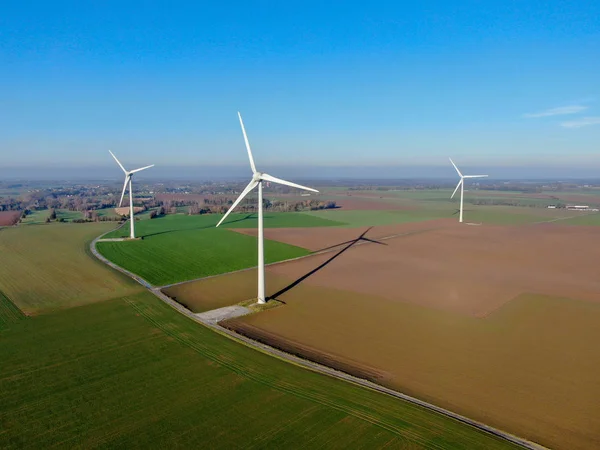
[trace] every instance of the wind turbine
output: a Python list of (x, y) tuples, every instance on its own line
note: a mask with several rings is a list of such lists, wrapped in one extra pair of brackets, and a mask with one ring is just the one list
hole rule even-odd
[(489, 176), (487, 175), (463, 175), (454, 163), (450, 157), (449, 159), (456, 170), (459, 176), (460, 176), (460, 180), (455, 189), (451, 197), (451, 200), (460, 186), (461, 190), (459, 222), (462, 223), (463, 221), (463, 209), (464, 187), (464, 180), (467, 178), (481, 178)]
[(134, 220), (133, 203), (133, 199), (132, 182), (133, 174), (152, 167), (155, 165), (151, 165), (129, 171), (126, 170), (113, 153), (109, 149), (109, 152), (123, 171), (125, 174), (125, 179), (119, 205), (120, 208), (128, 185), (129, 187), (130, 211), (130, 238), (135, 240)]
[(266, 304), (265, 291), (264, 258), (264, 242), (263, 219), (263, 182), (271, 182), (310, 191), (317, 192), (317, 190), (277, 178), (265, 173), (258, 172), (255, 165), (241, 115), (238, 111), (239, 119), (251, 167), (253, 174), (252, 179), (216, 226), (218, 227), (244, 198), (258, 185), (258, 292), (257, 299), (259, 304)]

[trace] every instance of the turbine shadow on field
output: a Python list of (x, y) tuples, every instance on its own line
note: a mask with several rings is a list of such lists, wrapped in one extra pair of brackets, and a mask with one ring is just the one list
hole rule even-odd
[(365, 232), (361, 234), (358, 238), (350, 240), (330, 246), (319, 249), (313, 252), (318, 253), (323, 252), (348, 244), (353, 245), (359, 241), (365, 241), (369, 242), (384, 245), (388, 245), (386, 244), (363, 236), (374, 227), (369, 227)]
[(387, 245), (389, 244), (367, 238), (364, 236), (374, 227), (370, 227), (355, 239), (338, 244), (320, 250), (318, 251), (323, 251), (343, 245), (348, 244), (324, 262), (274, 294), (267, 297), (267, 300), (276, 300), (285, 304), (285, 302), (277, 298), (292, 289), (312, 275), (325, 267), (353, 246), (361, 241), (364, 241), (381, 245)]

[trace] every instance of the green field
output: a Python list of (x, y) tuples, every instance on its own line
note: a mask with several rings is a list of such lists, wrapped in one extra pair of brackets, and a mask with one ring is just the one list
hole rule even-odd
[[(152, 284), (159, 286), (243, 269), (255, 266), (257, 258), (257, 247), (256, 238), (231, 231), (226, 228), (246, 228), (255, 227), (257, 222), (255, 216), (248, 214), (232, 214), (231, 218), (219, 228), (214, 227), (221, 215), (169, 215), (155, 219), (136, 222), (136, 235), (143, 236), (143, 240), (122, 242), (99, 242), (97, 248), (105, 257), (132, 272), (137, 274)], [(339, 223), (300, 213), (265, 214), (265, 226), (273, 227), (338, 225)], [(265, 240), (265, 261), (269, 263), (302, 256), (309, 254), (308, 250), (278, 242)], [(128, 225), (106, 236), (108, 237), (122, 237), (128, 235)]]
[(16, 323), (25, 317), (21, 310), (6, 296), (0, 291), (0, 331), (9, 328)]
[(141, 287), (124, 276), (109, 276), (112, 271), (99, 261), (90, 257), (88, 244), (96, 236), (111, 229), (115, 225), (107, 223), (65, 224), (52, 223), (44, 226), (7, 228), (0, 233), (0, 290), (28, 315), (55, 309), (108, 299), (139, 291)]
[(345, 211), (341, 209), (331, 210), (314, 211), (307, 213), (315, 217), (340, 222), (342, 222), (344, 227), (352, 227), (375, 226), (396, 224), (410, 222), (415, 222), (450, 217), (451, 215), (448, 211), (432, 210), (411, 210), (405, 211), (397, 210), (389, 211), (381, 210), (370, 211), (352, 210)]
[(32, 225), (37, 224), (41, 224), (45, 223), (50, 214), (50, 210), (43, 210), (33, 211), (20, 221), (23, 224), (27, 224)]
[[(214, 228), (223, 215), (218, 214), (190, 215), (177, 214), (169, 215), (138, 223), (136, 221), (136, 236), (145, 238), (159, 234), (189, 230), (204, 230)], [(264, 228), (291, 227), (307, 227), (338, 226), (343, 224), (337, 222), (312, 216), (306, 213), (265, 213), (264, 218)], [(235, 213), (230, 215), (227, 220), (218, 228), (257, 228), (257, 214), (239, 214)], [(123, 237), (129, 236), (129, 226), (128, 225), (107, 235), (106, 238)]]
[(594, 213), (576, 212), (570, 211), (571, 215), (575, 216), (575, 217), (563, 220), (556, 222), (562, 225), (572, 225), (595, 226), (600, 226), (600, 213)]
[[(44, 227), (18, 227), (10, 240), (21, 242), (19, 252), (2, 250), (0, 271), (7, 266), (28, 267), (28, 271), (12, 272), (12, 281), (2, 272), (0, 290), (18, 292), (10, 298), (18, 303), (31, 298), (25, 287), (33, 282), (39, 305), (83, 305), (13, 321), (9, 329), (0, 330), (0, 449), (61, 447), (74, 448), (110, 447), (129, 448), (309, 448), (378, 448), (468, 448), (495, 449), (515, 447), (465, 425), (414, 405), (294, 366), (230, 340), (176, 312), (148, 292), (92, 259), (84, 250), (93, 234), (108, 229), (104, 224), (55, 224)], [(36, 264), (34, 251), (54, 257), (45, 264)], [(104, 292), (107, 299), (90, 304), (89, 295), (98, 300), (96, 290)], [(64, 296), (67, 291), (75, 291), (79, 301)], [(67, 248), (65, 257), (55, 252), (60, 246)], [(54, 281), (49, 288), (37, 280)], [(9, 317), (2, 305), (0, 317)], [(45, 234), (36, 240), (31, 232)]]
[(59, 220), (70, 221), (79, 219), (83, 219), (83, 213), (79, 211), (72, 211), (64, 209), (57, 209), (56, 211), (57, 219)]
[[(225, 229), (212, 228), (203, 230), (192, 230), (172, 231), (147, 237), (142, 240), (115, 242), (98, 242), (97, 250), (108, 259), (145, 279), (152, 284), (158, 286), (229, 272), (255, 266), (257, 262), (257, 239)], [(265, 261), (269, 263), (307, 255), (309, 251), (304, 249), (275, 241), (265, 240)]]
[(115, 211), (115, 210), (116, 209), (108, 207), (110, 208), (104, 208), (95, 210), (96, 214), (100, 217), (107, 217), (116, 218), (120, 217)]
[[(345, 223), (344, 227), (357, 227), (387, 225), (411, 222), (415, 222), (445, 218), (453, 218), (458, 221), (458, 214), (453, 214), (457, 211), (455, 205), (448, 205), (443, 209), (439, 208), (410, 210), (406, 211), (364, 211), (354, 210), (350, 211), (336, 210), (315, 211), (307, 213), (316, 217)], [(503, 225), (513, 225), (536, 222), (549, 219), (535, 214), (527, 214), (531, 209), (521, 212), (519, 208), (499, 207), (470, 207), (464, 209), (464, 222), (470, 222)]]
[(143, 220), (150, 219), (150, 215), (153, 210), (157, 210), (159, 208), (150, 208), (152, 209), (148, 209), (145, 211), (135, 214), (136, 219), (141, 220)]
[[(39, 224), (46, 223), (46, 219), (50, 216), (50, 209), (44, 209), (46, 210), (33, 211), (24, 218), (21, 222), (23, 224)], [(84, 217), (82, 212), (78, 211), (72, 211), (65, 209), (56, 209), (56, 214), (57, 220), (61, 220), (69, 222), (76, 219), (81, 219)]]

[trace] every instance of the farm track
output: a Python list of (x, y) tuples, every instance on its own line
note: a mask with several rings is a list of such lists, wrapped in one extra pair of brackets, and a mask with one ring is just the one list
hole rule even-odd
[(533, 222), (528, 225), (536, 225), (549, 223), (553, 223), (559, 221), (572, 219), (585, 216), (593, 215), (596, 213), (591, 213), (587, 214), (582, 214), (571, 216), (570, 216), (555, 218), (548, 220)]
[[(207, 327), (220, 334), (249, 347), (306, 369), (335, 378), (400, 399), (455, 420), (459, 422), (512, 443), (531, 450), (544, 450), (546, 447), (508, 433), (432, 404), (375, 383), (293, 355), (253, 340), (210, 321), (204, 320), (166, 295), (162, 293), (161, 289), (181, 283), (158, 287), (152, 285), (142, 278), (108, 260), (97, 251), (96, 245), (108, 232), (96, 238), (90, 243), (90, 250), (95, 257), (112, 268), (126, 275), (139, 283), (168, 305), (198, 323)], [(298, 394), (282, 380), (270, 384), (256, 374), (250, 373), (242, 367), (238, 367), (235, 362), (228, 359), (224, 360), (220, 357), (219, 353), (207, 348), (198, 348), (194, 345), (194, 349), (208, 358), (226, 367), (243, 376), (262, 383), (266, 383), (279, 390)], [(345, 408), (321, 396), (316, 397), (309, 395), (310, 400), (345, 412), (355, 417), (371, 422), (387, 430), (395, 432), (394, 427), (389, 424), (374, 421), (363, 413)], [(130, 304), (143, 316), (169, 335), (173, 334), (131, 302)], [(428, 229), (398, 234), (380, 238), (379, 241), (395, 238), (410, 234), (421, 233), (432, 230)], [(338, 246), (295, 259), (305, 258), (316, 255), (335, 251)], [(356, 246), (366, 244), (370, 242), (356, 242)], [(271, 264), (282, 264), (288, 260)], [(183, 283), (193, 282), (198, 280), (190, 280)]]

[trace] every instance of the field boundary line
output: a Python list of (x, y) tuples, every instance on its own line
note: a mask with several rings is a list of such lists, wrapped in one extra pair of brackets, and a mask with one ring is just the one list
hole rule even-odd
[[(155, 287), (142, 278), (110, 261), (96, 250), (96, 243), (111, 230), (94, 239), (90, 244), (90, 250), (98, 259), (114, 269), (128, 276), (139, 283), (166, 304), (194, 321), (211, 329), (221, 335), (241, 344), (276, 358), (317, 373), (348, 382), (355, 385), (397, 398), (430, 411), (437, 413), (479, 430), (530, 450), (548, 450), (547, 447), (492, 427), (449, 410), (367, 380), (359, 378), (349, 374), (315, 362), (307, 360), (254, 340), (203, 319), (199, 317), (191, 311), (169, 297), (161, 291), (162, 287)], [(388, 239), (417, 232), (409, 232), (393, 236), (387, 237)], [(418, 232), (428, 231), (430, 230), (420, 230)], [(300, 258), (316, 255), (312, 254)]]

